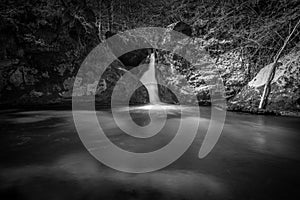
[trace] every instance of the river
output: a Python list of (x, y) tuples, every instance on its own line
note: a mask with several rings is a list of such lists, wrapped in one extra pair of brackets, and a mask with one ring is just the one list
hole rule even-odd
[[(110, 168), (97, 161), (86, 149), (82, 144), (75, 128), (71, 110), (50, 108), (43, 110), (16, 110), (0, 110), (0, 149), (1, 164), (0, 169), (0, 199), (7, 199), (149, 199), (289, 199), (299, 197), (300, 177), (300, 137), (299, 133), (300, 123), (299, 118), (253, 115), (228, 112), (223, 131), (219, 140), (209, 155), (202, 159), (198, 159), (198, 153), (210, 120), (210, 107), (202, 107), (199, 132), (189, 149), (177, 160), (165, 168), (154, 172), (141, 174), (132, 174), (120, 172)], [(159, 134), (149, 138), (135, 138), (125, 134), (118, 128), (113, 119), (111, 111), (103, 109), (97, 111), (100, 123), (109, 139), (115, 144), (124, 149), (136, 152), (147, 152), (163, 147), (172, 139), (181, 117), (176, 106), (170, 106), (166, 127)], [(142, 126), (149, 123), (148, 110), (143, 106), (132, 108), (131, 116), (135, 123)], [(90, 111), (82, 111), (88, 120), (91, 115)], [(194, 115), (191, 109), (190, 117)]]

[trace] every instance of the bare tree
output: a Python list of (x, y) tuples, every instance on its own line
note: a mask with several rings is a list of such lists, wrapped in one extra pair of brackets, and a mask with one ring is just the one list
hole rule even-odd
[(108, 30), (111, 31), (112, 31), (113, 27), (114, 19), (114, 0), (110, 0), (110, 1), (108, 5)]
[(268, 98), (270, 93), (271, 87), (271, 83), (274, 77), (276, 69), (278, 65), (278, 61), (284, 49), (288, 43), (292, 35), (293, 35), (297, 28), (300, 23), (300, 19), (294, 27), (292, 31), (286, 39), (282, 47), (278, 53), (276, 55), (272, 64), (269, 76), (268, 77), (265, 85), (259, 106), (260, 109), (264, 109), (266, 107)]

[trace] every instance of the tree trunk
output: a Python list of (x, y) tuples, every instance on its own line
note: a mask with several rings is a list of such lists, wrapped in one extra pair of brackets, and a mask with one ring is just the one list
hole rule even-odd
[(114, 7), (113, 0), (110, 0), (108, 7), (108, 30), (111, 31), (112, 31), (113, 27), (114, 15), (114, 9), (113, 9)]
[(274, 78), (276, 69), (278, 65), (278, 61), (280, 56), (290, 39), (293, 34), (297, 28), (300, 23), (300, 20), (299, 20), (292, 31), (286, 39), (283, 46), (282, 47), (275, 57), (274, 61), (271, 67), (270, 73), (267, 79), (263, 92), (259, 106), (259, 109), (265, 109), (267, 104), (268, 99), (271, 89), (271, 85), (273, 78)]
[(273, 78), (274, 78), (276, 69), (279, 64), (278, 63), (277, 61), (275, 64), (274, 62), (271, 68), (270, 73), (266, 82), (263, 93), (261, 99), (259, 106), (260, 109), (264, 109), (266, 107), (268, 98), (271, 90), (271, 85)]

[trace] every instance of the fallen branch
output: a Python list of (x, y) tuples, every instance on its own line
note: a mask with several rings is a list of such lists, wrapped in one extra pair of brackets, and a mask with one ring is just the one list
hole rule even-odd
[(280, 57), (280, 56), (288, 43), (292, 35), (293, 35), (297, 28), (300, 23), (300, 19), (294, 27), (292, 31), (286, 39), (282, 47), (278, 53), (276, 55), (273, 63), (271, 67), (270, 73), (265, 85), (264, 89), (259, 106), (259, 109), (264, 109), (266, 106), (269, 94), (270, 94), (271, 83), (273, 79), (275, 74), (276, 68), (278, 65), (278, 61)]

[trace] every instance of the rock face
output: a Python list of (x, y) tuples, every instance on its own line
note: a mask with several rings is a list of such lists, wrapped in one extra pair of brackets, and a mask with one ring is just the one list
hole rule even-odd
[[(296, 50), (279, 60), (280, 64), (276, 69), (275, 75), (273, 81), (271, 85), (271, 90), (268, 101), (267, 109), (273, 111), (286, 112), (284, 111), (299, 112), (300, 110), (300, 66), (300, 50)], [(229, 103), (230, 108), (234, 110), (242, 110), (249, 111), (253, 110), (258, 107), (265, 83), (268, 76), (270, 72), (271, 65), (267, 65), (259, 71), (259, 73), (237, 94)]]
[[(162, 37), (154, 38), (155, 33), (141, 30), (132, 35), (120, 33), (107, 33), (107, 45), (116, 57), (115, 61), (110, 64), (99, 81), (95, 79), (93, 70), (87, 71), (85, 75), (75, 78), (81, 64), (90, 51), (100, 43), (96, 30), (81, 21), (68, 10), (57, 9), (54, 4), (49, 4), (47, 9), (39, 9), (38, 5), (34, 6), (30, 15), (16, 8), (0, 21), (0, 86), (0, 104), (37, 104), (60, 103), (70, 99), (73, 91), (75, 96), (88, 96), (95, 95), (98, 103), (102, 105), (109, 105), (114, 87), (118, 80), (126, 73), (131, 72), (138, 80), (146, 70), (135, 68), (141, 64), (147, 64), (149, 52), (153, 47), (157, 49), (156, 67), (159, 86), (159, 95), (162, 102), (171, 103), (177, 103), (181, 101), (185, 103), (198, 103), (202, 105), (209, 105), (211, 101), (211, 92), (217, 89), (211, 81), (218, 77), (222, 79), (225, 89), (225, 97), (228, 101), (228, 108), (235, 110), (252, 110), (257, 107), (270, 66), (264, 67), (250, 82), (249, 77), (249, 64), (242, 52), (236, 48), (232, 50), (226, 50), (227, 46), (232, 46), (233, 42), (229, 39), (219, 40), (208, 36), (205, 20), (198, 25), (207, 31), (203, 31), (201, 38), (191, 38), (200, 30), (194, 30), (196, 26), (190, 26), (182, 21), (169, 25), (166, 32), (160, 33)], [(299, 96), (299, 56), (300, 50), (296, 50), (280, 60), (281, 64), (278, 68), (273, 83), (268, 106), (269, 110), (292, 111), (299, 112), (300, 101)], [(128, 89), (137, 81), (133, 79), (122, 83), (118, 90), (119, 99), (130, 98), (131, 104), (140, 104), (149, 102), (146, 88), (142, 86), (130, 97)], [(79, 14), (87, 18), (92, 14), (87, 10)], [(172, 34), (173, 30), (184, 34), (179, 37)], [(126, 45), (131, 46), (133, 51), (126, 50)], [(168, 47), (168, 51), (158, 47)], [(92, 80), (87, 82), (86, 78)]]
[[(171, 24), (165, 36), (165, 41), (169, 42), (173, 41), (174, 45), (172, 48), (175, 52), (159, 51), (159, 61), (158, 70), (160, 75), (159, 79), (167, 85), (170, 86), (177, 86), (176, 94), (180, 94), (179, 97), (185, 99), (184, 101), (188, 101), (192, 96), (196, 96), (197, 100), (200, 105), (206, 105), (210, 104), (211, 100), (210, 92), (216, 89), (216, 84), (211, 80), (218, 79), (223, 79), (225, 94), (224, 98), (229, 98), (234, 96), (247, 82), (247, 77), (246, 79), (248, 64), (242, 58), (241, 54), (238, 50), (228, 52), (217, 57), (213, 58), (207, 53), (207, 47), (217, 43), (224, 45), (229, 44), (233, 41), (227, 40), (220, 41), (213, 38), (207, 40), (202, 38), (180, 38), (178, 39), (170, 37), (172, 30), (175, 30), (176, 24)], [(171, 98), (173, 102), (177, 101), (174, 95), (169, 94), (166, 101), (169, 102)], [(177, 52), (181, 52), (185, 57), (178, 56)], [(165, 89), (162, 94), (166, 95)]]
[[(86, 76), (80, 77), (80, 75), (76, 78), (68, 79), (66, 82), (67, 87), (67, 91), (61, 95), (65, 98), (72, 98), (72, 91), (74, 96), (82, 97), (85, 96), (95, 95), (95, 100), (97, 104), (105, 106), (109, 106), (111, 102), (111, 97), (116, 84), (123, 75), (129, 72), (123, 68), (125, 68), (123, 64), (118, 60), (116, 60), (106, 69), (99, 81), (97, 81), (95, 77), (92, 76), (96, 73), (90, 73), (90, 76)], [(130, 99), (130, 104), (142, 104), (148, 102), (148, 94), (146, 88), (142, 87), (138, 88), (132, 96), (129, 96), (129, 92), (127, 89), (131, 87), (130, 84), (135, 84), (135, 79), (134, 79), (124, 82), (119, 83), (122, 85), (118, 87), (118, 91), (115, 92), (119, 95), (119, 99)]]
[[(76, 74), (83, 60), (90, 51), (100, 43), (97, 33), (97, 29), (90, 28), (91, 24), (82, 23), (81, 19), (87, 19), (92, 13), (88, 10), (80, 14), (79, 18), (75, 16), (71, 9), (64, 10), (62, 6), (58, 6), (54, 3), (39, 4), (39, 2), (25, 1), (26, 5), (16, 4), (15, 8), (7, 13), (3, 12), (6, 18), (1, 18), (0, 23), (0, 43), (1, 47), (0, 56), (0, 104), (42, 104), (61, 103), (70, 99)], [(111, 91), (115, 83), (126, 71), (138, 65), (147, 55), (147, 50), (128, 53), (122, 56), (109, 66), (98, 84), (94, 82), (88, 84), (82, 80), (76, 80), (76, 84), (81, 86), (73, 93), (76, 95), (89, 95), (96, 94), (96, 100), (104, 104), (109, 104)], [(131, 103), (143, 103), (147, 102), (147, 91), (142, 87), (132, 96)], [(27, 6), (32, 9), (30, 13), (21, 9)], [(108, 37), (114, 34), (107, 34)], [(120, 42), (126, 41), (121, 39)]]
[(64, 10), (62, 6), (57, 6), (51, 3), (42, 3), (39, 1), (20, 1), (14, 2), (14, 6), (10, 7), (11, 2), (2, 4), (0, 26), (0, 43), (1, 47), (0, 56), (0, 104), (46, 104), (50, 103), (61, 102), (62, 98), (61, 94), (65, 93), (67, 89), (65, 83), (74, 76), (87, 51), (91, 50), (94, 45), (98, 43), (97, 39), (91, 31), (87, 32), (80, 22), (74, 18), (70, 17), (70, 10)]

